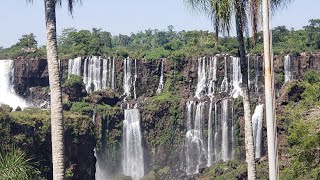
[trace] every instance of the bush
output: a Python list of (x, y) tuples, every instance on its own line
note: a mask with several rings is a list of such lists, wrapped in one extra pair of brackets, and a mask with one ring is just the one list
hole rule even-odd
[(68, 79), (67, 79), (63, 85), (63, 87), (70, 87), (76, 85), (76, 84), (83, 85), (83, 78), (80, 76), (71, 74)]
[(76, 112), (81, 114), (88, 115), (92, 113), (93, 111), (93, 109), (91, 105), (89, 104), (91, 103), (83, 102), (73, 102), (71, 106), (71, 107), (70, 111), (72, 112)]
[(320, 83), (320, 72), (318, 72), (314, 70), (309, 70), (311, 71), (306, 72), (303, 77), (303, 80), (311, 84), (318, 83)]
[(24, 180), (33, 179), (34, 174), (38, 171), (32, 166), (31, 162), (31, 159), (28, 159), (23, 151), (13, 148), (12, 149), (0, 152), (0, 179), (4, 179), (3, 180), (7, 179), (11, 179)]

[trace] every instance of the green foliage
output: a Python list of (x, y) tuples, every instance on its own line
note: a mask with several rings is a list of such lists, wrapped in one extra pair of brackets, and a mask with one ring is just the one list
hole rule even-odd
[(153, 171), (151, 171), (145, 176), (140, 180), (157, 180), (158, 179), (157, 176), (156, 172), (152, 170)]
[(32, 165), (31, 161), (32, 160), (27, 158), (25, 153), (22, 151), (18, 149), (14, 148), (11, 149), (6, 151), (1, 151), (0, 154), (0, 179), (15, 180), (25, 180), (34, 179), (32, 178), (37, 171)]
[[(79, 30), (72, 28), (64, 29), (58, 39), (59, 58), (65, 59), (80, 56), (89, 56), (93, 55), (104, 56), (115, 56), (124, 58), (128, 57), (151, 60), (162, 58), (168, 58), (172, 60), (178, 60), (184, 57), (190, 57), (207, 55), (221, 53), (227, 53), (233, 55), (238, 55), (238, 43), (236, 38), (227, 36), (223, 37), (219, 37), (219, 44), (216, 42), (214, 33), (207, 31), (174, 31), (172, 25), (166, 30), (150, 29), (129, 35), (113, 35), (109, 32), (94, 28), (91, 31), (87, 30)], [(308, 25), (299, 30), (289, 30), (284, 26), (278, 26), (273, 29), (273, 50), (275, 54), (283, 54), (288, 53), (297, 55), (301, 52), (312, 52), (320, 50), (320, 34), (319, 19), (312, 19)], [(24, 52), (21, 48), (36, 48), (37, 43), (33, 34), (22, 36), (18, 43), (8, 48), (0, 49), (0, 58), (15, 58), (20, 56), (33, 57), (45, 57), (45, 47), (38, 48), (35, 52)], [(257, 33), (257, 46), (253, 49), (248, 48), (248, 53), (263, 53), (263, 43), (262, 32)], [(246, 43), (251, 44), (250, 39), (248, 38)]]
[[(27, 154), (28, 157), (33, 157), (32, 162), (38, 162), (33, 164), (39, 171), (37, 171), (34, 178), (27, 178), (30, 179), (39, 179), (50, 176), (52, 174), (51, 163), (50, 116), (50, 111), (39, 109), (26, 109), (22, 111), (18, 111), (10, 112), (10, 109), (0, 107), (0, 140), (1, 138), (0, 146), (2, 150), (10, 149), (13, 144)], [(80, 142), (85, 142), (89, 143), (92, 142), (91, 146), (93, 147), (95, 141), (94, 130), (94, 126), (90, 118), (87, 116), (76, 113), (69, 112), (65, 112), (65, 137), (70, 151), (73, 151), (81, 146)], [(76, 159), (72, 158), (67, 152), (67, 163), (78, 163)], [(0, 175), (0, 180), (9, 178), (2, 178), (2, 172)]]
[(161, 174), (169, 174), (171, 172), (170, 167), (167, 166), (163, 168), (158, 170), (158, 173)]
[(83, 85), (83, 80), (82, 76), (75, 75), (71, 74), (69, 78), (64, 82), (63, 87), (68, 87), (72, 86), (76, 84)]
[(281, 73), (275, 73), (275, 76), (276, 82), (280, 84), (284, 84), (285, 80), (285, 76), (283, 72)]
[(76, 112), (80, 114), (91, 114), (93, 111), (93, 109), (90, 103), (86, 102), (73, 102), (71, 106), (70, 112)]
[(147, 60), (153, 60), (157, 59), (164, 58), (168, 57), (170, 53), (169, 51), (164, 49), (165, 48), (157, 48), (152, 50), (148, 52), (147, 51), (144, 57)]
[(320, 90), (320, 84), (319, 79), (320, 77), (320, 73), (314, 71), (310, 71), (305, 74), (303, 78), (305, 82), (299, 82), (306, 88), (302, 94), (302, 99), (297, 103), (290, 103), (285, 109), (285, 114), (280, 118), (286, 119), (288, 132), (288, 141), (291, 147), (289, 150), (289, 154), (292, 158), (292, 159), (288, 167), (286, 167), (282, 173), (282, 179), (318, 179), (320, 176), (320, 166), (318, 162), (319, 158), (320, 138), (320, 132), (318, 127), (320, 126), (319, 102), (320, 98), (319, 94)]
[(320, 81), (320, 72), (312, 70), (311, 70), (307, 72), (303, 75), (303, 80), (311, 84), (319, 83)]
[(74, 175), (74, 171), (73, 173), (72, 169), (69, 168), (65, 170), (65, 175), (66, 179), (72, 179)]
[(219, 180), (228, 179), (238, 179), (242, 176), (246, 174), (246, 164), (239, 161), (233, 160), (235, 161), (229, 161), (225, 163), (222, 163), (220, 162), (209, 168), (205, 171), (204, 176), (209, 178), (210, 179), (221, 179)]
[(31, 34), (23, 35), (16, 44), (8, 48), (3, 49), (3, 47), (0, 51), (0, 58), (3, 59), (16, 58), (20, 56), (27, 57), (27, 58), (44, 57), (45, 53), (45, 48), (43, 47), (37, 49), (37, 43), (36, 38), (33, 33), (29, 33)]

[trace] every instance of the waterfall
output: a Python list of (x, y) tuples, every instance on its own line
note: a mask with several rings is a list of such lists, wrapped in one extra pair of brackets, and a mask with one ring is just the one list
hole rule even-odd
[(15, 109), (18, 107), (23, 108), (27, 107), (27, 105), (25, 101), (14, 93), (13, 85), (14, 75), (13, 60), (0, 60), (0, 104), (6, 104), (14, 108)]
[(135, 100), (137, 98), (136, 89), (136, 82), (138, 77), (137, 70), (137, 61), (135, 58), (134, 63), (134, 71), (133, 78), (132, 80), (131, 65), (132, 65), (131, 60), (130, 58), (126, 58), (125, 60), (124, 58), (123, 72), (124, 70), (123, 87), (124, 95), (126, 95), (126, 97), (131, 97), (132, 85), (133, 87), (133, 95)]
[(83, 78), (83, 82), (85, 85), (88, 84), (88, 58), (86, 58), (84, 62), (84, 71)]
[(142, 141), (142, 137), (140, 127), (140, 114), (138, 109), (127, 109), (124, 111), (124, 115), (125, 119), (123, 125), (123, 162), (122, 160), (123, 172), (124, 174), (130, 176), (135, 180), (140, 180), (138, 179), (144, 176), (144, 161), (143, 156)]
[(212, 110), (213, 98), (210, 98), (209, 113), (208, 130), (208, 152), (207, 165), (208, 167), (212, 165), (213, 163), (213, 141), (214, 143), (213, 136), (213, 129), (212, 114)]
[(74, 59), (69, 59), (68, 64), (68, 78), (69, 78), (71, 74), (80, 76), (81, 74), (81, 57), (78, 57)]
[[(188, 101), (186, 105), (187, 113), (187, 130), (185, 144), (186, 166), (186, 173), (189, 175), (199, 173), (199, 169), (203, 166), (210, 166), (219, 161), (220, 160), (226, 161), (234, 157), (235, 140), (234, 135), (234, 125), (233, 116), (229, 115), (229, 98), (226, 98), (219, 102), (215, 99), (217, 75), (217, 65), (218, 57), (214, 56), (206, 59), (205, 57), (199, 58), (197, 62), (198, 66), (197, 72), (198, 78), (195, 94), (196, 101)], [(240, 86), (242, 79), (240, 68), (240, 59), (236, 57), (231, 57), (233, 65), (232, 84), (232, 89), (230, 89), (230, 96), (237, 98), (241, 92)], [(225, 68), (223, 81), (220, 87), (220, 92), (229, 92), (228, 69), (227, 59), (225, 56), (224, 60)], [(205, 129), (206, 120), (208, 120), (208, 133), (207, 140), (203, 133)], [(201, 101), (199, 100), (206, 96), (210, 98), (210, 100)]]
[(135, 58), (134, 63), (134, 79), (133, 83), (134, 95), (134, 99), (138, 98), (137, 97), (136, 92), (136, 81), (138, 76), (137, 73), (137, 61)]
[(115, 87), (114, 81), (115, 75), (114, 71), (115, 71), (114, 59), (111, 60), (110, 58), (106, 59), (102, 59), (101, 57), (93, 56), (94, 57), (86, 58), (84, 61), (83, 67), (81, 65), (82, 62), (80, 57), (74, 59), (70, 59), (68, 63), (68, 78), (69, 78), (71, 74), (77, 75), (81, 76), (82, 69), (80, 68), (83, 68), (83, 81), (84, 85), (85, 83), (86, 91), (90, 93), (91, 92), (100, 90), (108, 88), (114, 89)]
[[(247, 58), (247, 64), (248, 70), (247, 73), (248, 71), (247, 77), (248, 75), (248, 86), (250, 90), (251, 86), (250, 75), (250, 55), (248, 55)], [(240, 67), (241, 69), (241, 66)]]
[(101, 58), (99, 57), (94, 56), (91, 58), (89, 58), (89, 61), (87, 65), (88, 70), (87, 79), (88, 80), (86, 86), (87, 93), (88, 92), (96, 91), (102, 89), (101, 72)]
[(215, 91), (215, 83), (217, 80), (217, 57), (215, 56), (210, 58), (209, 67), (208, 82), (209, 80), (208, 89), (208, 95), (212, 97), (214, 95)]
[[(188, 175), (195, 174), (199, 173), (199, 168), (202, 164), (203, 166), (204, 160), (202, 159), (206, 158), (206, 154), (204, 138), (203, 131), (204, 117), (203, 117), (205, 105), (204, 103), (200, 103), (196, 104), (192, 101), (187, 102), (187, 129), (185, 147), (186, 145), (186, 166), (187, 164), (186, 172)], [(196, 106), (195, 114), (193, 114), (193, 107)]]
[(124, 66), (123, 64), (124, 72), (124, 76), (123, 85), (124, 95), (129, 96), (131, 96), (131, 92), (130, 94), (132, 81), (131, 78), (131, 60), (129, 58), (125, 58), (127, 59), (124, 59)]
[(195, 97), (200, 98), (200, 97), (203, 93), (204, 92), (207, 85), (206, 84), (206, 79), (207, 81), (206, 74), (206, 60), (204, 56), (203, 58), (199, 58), (198, 61), (198, 81), (196, 90), (195, 95)]
[(285, 82), (287, 82), (291, 80), (292, 79), (291, 70), (291, 60), (289, 55), (286, 55), (284, 58), (284, 62), (285, 78)]
[(228, 146), (229, 144), (228, 127), (228, 99), (223, 99), (222, 101), (222, 105), (221, 120), (222, 138), (221, 153), (222, 151), (222, 160), (225, 161), (229, 160), (229, 155), (228, 150), (229, 150)]
[(109, 80), (108, 82), (109, 73), (108, 70), (109, 70), (108, 67), (108, 59), (103, 59), (103, 65), (102, 80), (102, 88), (106, 88), (108, 85)]
[(161, 93), (164, 87), (164, 79), (163, 81), (164, 77), (164, 70), (163, 63), (164, 65), (163, 61), (164, 61), (162, 58), (161, 63), (161, 73), (159, 81), (159, 83), (156, 93), (157, 91), (157, 94)]
[(217, 112), (218, 108), (217, 103), (215, 103), (214, 106), (214, 144), (213, 142), (214, 146), (214, 157), (216, 162), (220, 160), (221, 159), (220, 155), (221, 153), (221, 149), (219, 145), (219, 138), (218, 140), (219, 136), (220, 128), (218, 121), (218, 110)]
[(228, 74), (227, 67), (227, 58), (226, 56), (224, 60), (225, 62), (225, 66), (224, 77), (222, 83), (221, 82), (220, 92), (228, 92), (228, 79), (227, 74), (228, 76), (227, 72)]
[(242, 91), (241, 90), (240, 84), (242, 83), (242, 77), (240, 63), (240, 58), (236, 57), (232, 57), (232, 64), (233, 68), (232, 79), (232, 86), (233, 84), (232, 94), (233, 98), (238, 98)]
[(111, 81), (111, 89), (115, 89), (115, 58), (112, 58), (112, 66)]
[(255, 156), (257, 159), (261, 158), (262, 152), (262, 129), (263, 117), (264, 105), (262, 104), (258, 104), (260, 105), (257, 105), (252, 116), (252, 121), (253, 135), (255, 150)]

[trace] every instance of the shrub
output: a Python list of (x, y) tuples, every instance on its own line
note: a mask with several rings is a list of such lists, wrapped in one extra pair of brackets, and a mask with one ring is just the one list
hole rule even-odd
[(320, 83), (320, 72), (318, 72), (314, 70), (309, 70), (311, 71), (306, 72), (303, 77), (303, 80), (311, 84), (318, 83)]
[(70, 75), (68, 79), (67, 79), (63, 85), (63, 87), (68, 87), (73, 86), (77, 84), (83, 85), (83, 78), (81, 76), (75, 75)]
[(31, 159), (28, 159), (23, 151), (13, 148), (12, 149), (0, 152), (0, 179), (10, 179), (25, 180), (32, 179), (33, 175), (38, 171), (32, 166), (31, 162)]

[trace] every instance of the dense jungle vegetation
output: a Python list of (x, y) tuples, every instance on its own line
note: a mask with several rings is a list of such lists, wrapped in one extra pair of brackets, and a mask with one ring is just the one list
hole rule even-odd
[[(58, 39), (59, 57), (63, 59), (89, 55), (110, 56), (127, 57), (151, 59), (167, 58), (174, 59), (185, 57), (222, 53), (227, 53), (237, 55), (238, 51), (238, 43), (235, 37), (226, 36), (220, 37), (218, 42), (216, 42), (214, 33), (207, 31), (174, 31), (174, 26), (168, 26), (167, 30), (150, 29), (129, 35), (111, 35), (111, 33), (94, 27), (91, 31), (87, 30), (79, 30), (72, 28), (64, 29)], [(275, 54), (286, 53), (296, 54), (302, 52), (312, 52), (320, 50), (320, 19), (311, 19), (308, 25), (299, 30), (289, 29), (284, 26), (278, 26), (273, 29), (273, 50)], [(4, 48), (0, 47), (0, 58), (15, 58), (19, 57), (40, 58), (46, 55), (45, 46), (38, 47), (35, 35), (31, 33), (27, 35), (23, 35), (16, 44), (8, 48)], [(247, 53), (263, 53), (263, 44), (262, 31), (258, 35), (257, 47), (253, 48), (250, 36), (246, 38)]]

